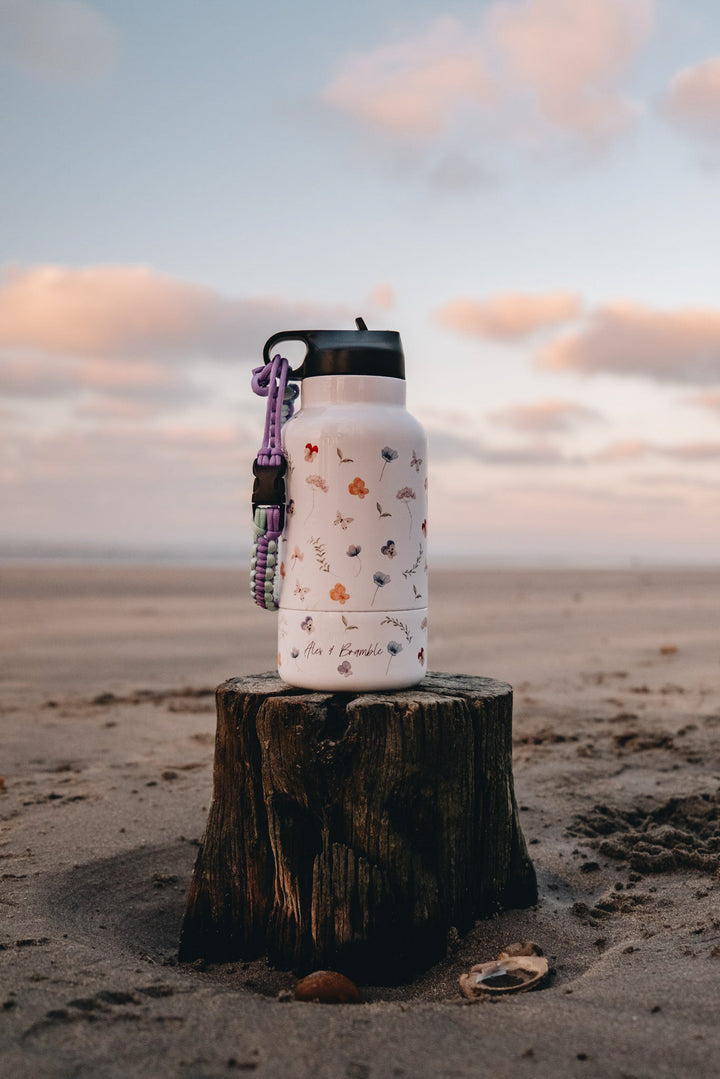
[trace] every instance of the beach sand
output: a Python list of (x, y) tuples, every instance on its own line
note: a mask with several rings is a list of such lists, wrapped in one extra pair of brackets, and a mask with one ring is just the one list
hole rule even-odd
[[(275, 617), (252, 606), (241, 571), (14, 565), (0, 570), (2, 669), (0, 707), (4, 787), (0, 795), (0, 1072), (10, 1077), (225, 1076), (240, 1072), (268, 1076), (364, 1079), (474, 1076), (715, 1077), (720, 1057), (720, 570), (436, 572), (432, 577), (430, 667), (506, 680), (514, 686), (514, 774), (522, 825), (539, 878), (539, 905), (480, 922), (442, 962), (408, 987), (363, 987), (363, 1006), (322, 1006), (278, 999), (296, 980), (261, 961), (178, 967), (176, 953), (185, 898), (211, 795), (215, 685), (229, 677), (269, 670), (275, 653)], [(515, 940), (537, 940), (551, 961), (547, 987), (497, 1001), (463, 1002), (457, 975)]]

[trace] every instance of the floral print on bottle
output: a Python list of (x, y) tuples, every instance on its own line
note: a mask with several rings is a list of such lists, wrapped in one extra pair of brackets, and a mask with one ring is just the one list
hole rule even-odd
[(285, 570), (281, 591), (280, 670), (285, 681), (312, 687), (312, 671), (323, 669), (316, 683), (335, 690), (402, 684), (420, 680), (425, 673), (427, 649), (427, 514), (426, 451), (423, 438), (394, 429), (381, 433), (374, 443), (344, 428), (333, 440), (322, 429), (322, 423), (304, 427), (293, 418), (286, 426), (286, 447), (295, 465), (286, 478), (289, 509), (281, 554)]

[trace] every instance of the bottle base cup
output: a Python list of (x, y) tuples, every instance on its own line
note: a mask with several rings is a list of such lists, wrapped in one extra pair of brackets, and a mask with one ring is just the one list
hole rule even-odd
[(395, 690), (417, 685), (423, 678), (427, 669), (427, 639), (428, 629), (427, 608), (399, 611), (357, 612), (300, 610), (281, 608), (279, 613), (278, 672), (282, 680), (292, 686), (323, 691), (342, 692)]

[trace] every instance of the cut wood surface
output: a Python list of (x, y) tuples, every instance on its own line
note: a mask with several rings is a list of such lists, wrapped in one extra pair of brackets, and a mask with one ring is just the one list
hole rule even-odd
[(367, 983), (405, 981), (443, 956), (451, 928), (462, 934), (478, 919), (505, 908), (530, 906), (538, 898), (535, 875), (520, 828), (512, 776), (512, 688), (488, 678), (430, 673), (419, 686), (403, 691), (355, 694), (310, 692), (285, 685), (274, 673), (228, 680), (218, 688), (213, 798), (190, 889), (180, 943), (180, 960), (226, 961), (266, 954), (273, 965), (302, 973), (315, 968), (333, 968)]

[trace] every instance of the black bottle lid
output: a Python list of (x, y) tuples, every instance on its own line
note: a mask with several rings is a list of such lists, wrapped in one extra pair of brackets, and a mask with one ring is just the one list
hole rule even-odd
[(299, 340), (306, 344), (307, 352), (300, 367), (291, 373), (290, 378), (299, 379), (327, 375), (370, 375), (405, 379), (404, 356), (398, 331), (369, 331), (362, 318), (356, 318), (357, 330), (311, 330), (283, 331), (273, 334), (264, 345), (263, 357), (266, 364), (272, 361), (274, 348), (282, 341)]

